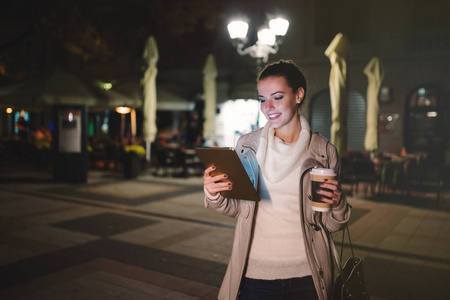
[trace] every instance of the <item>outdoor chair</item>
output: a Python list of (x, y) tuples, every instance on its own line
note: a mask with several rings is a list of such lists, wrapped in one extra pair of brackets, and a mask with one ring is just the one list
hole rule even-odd
[(341, 161), (340, 180), (342, 184), (349, 185), (350, 187), (350, 192), (352, 196), (354, 194), (355, 184), (353, 172), (353, 166), (351, 161), (345, 157), (341, 159)]
[(352, 172), (352, 178), (355, 190), (355, 194), (358, 194), (358, 191), (360, 183), (363, 185), (364, 194), (367, 194), (370, 189), (372, 193), (375, 193), (375, 188), (379, 181), (379, 177), (375, 170), (375, 166), (373, 162), (369, 160), (365, 160), (363, 161), (354, 161), (351, 163), (352, 167), (351, 166)]
[(405, 175), (404, 162), (390, 161), (383, 162), (381, 167), (380, 182), (380, 190), (383, 194), (387, 190), (395, 191), (396, 189), (400, 189), (406, 187), (409, 195), (409, 186), (407, 183)]
[(97, 142), (92, 145), (92, 152), (90, 156), (90, 158), (93, 168), (98, 169), (106, 169), (107, 167), (105, 160), (106, 158), (106, 144)]
[(449, 191), (450, 189), (450, 166), (443, 166), (439, 169), (438, 174), (437, 197), (436, 200), (438, 206), (445, 197), (445, 193)]

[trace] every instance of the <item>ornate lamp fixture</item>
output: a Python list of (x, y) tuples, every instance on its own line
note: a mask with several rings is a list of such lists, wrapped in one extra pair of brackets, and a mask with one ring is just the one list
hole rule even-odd
[(248, 54), (252, 57), (257, 59), (258, 63), (262, 62), (266, 63), (270, 54), (275, 54), (278, 50), (283, 38), (287, 32), (290, 23), (285, 18), (278, 17), (269, 20), (268, 25), (265, 25), (260, 28), (257, 33), (257, 42), (253, 45), (248, 45), (249, 39), (247, 36), (249, 26), (247, 22), (243, 20), (233, 20), (227, 26), (230, 37), (237, 50), (240, 55), (246, 55)]

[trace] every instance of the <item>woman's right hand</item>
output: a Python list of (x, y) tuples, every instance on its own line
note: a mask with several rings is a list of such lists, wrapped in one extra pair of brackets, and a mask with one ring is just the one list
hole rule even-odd
[(203, 182), (204, 180), (204, 186), (205, 188), (211, 196), (216, 196), (218, 192), (225, 191), (233, 189), (232, 188), (232, 182), (225, 180), (229, 177), (228, 176), (227, 174), (222, 174), (214, 176), (211, 176), (211, 172), (215, 170), (215, 166), (211, 166), (204, 171)]

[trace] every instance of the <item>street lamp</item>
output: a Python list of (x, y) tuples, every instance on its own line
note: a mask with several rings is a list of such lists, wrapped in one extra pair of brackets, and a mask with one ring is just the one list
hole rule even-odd
[(131, 108), (126, 106), (119, 106), (115, 108), (115, 111), (121, 115), (121, 119), (120, 136), (120, 141), (122, 145), (124, 141), (125, 129), (125, 115), (131, 112)]
[(115, 108), (115, 111), (120, 114), (123, 115), (130, 113), (131, 109), (130, 107), (124, 106), (119, 106)]
[(269, 20), (268, 25), (265, 25), (258, 30), (257, 35), (257, 42), (253, 45), (248, 46), (249, 39), (247, 36), (249, 26), (247, 22), (243, 20), (233, 20), (227, 26), (230, 37), (237, 50), (240, 55), (246, 55), (248, 54), (252, 57), (257, 59), (258, 67), (262, 62), (267, 63), (269, 55), (277, 53), (278, 50), (283, 38), (287, 32), (290, 23), (284, 18), (279, 17), (277, 18), (273, 18)]
[(13, 108), (9, 107), (7, 109), (6, 107), (7, 119), (7, 132), (8, 136), (12, 134), (12, 118)]

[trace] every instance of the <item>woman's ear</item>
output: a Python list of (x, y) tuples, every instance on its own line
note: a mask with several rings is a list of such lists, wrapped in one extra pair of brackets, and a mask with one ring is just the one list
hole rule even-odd
[(296, 103), (299, 104), (301, 103), (304, 97), (304, 90), (301, 86), (297, 91), (295, 95), (296, 95)]

